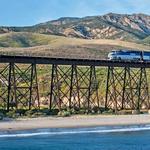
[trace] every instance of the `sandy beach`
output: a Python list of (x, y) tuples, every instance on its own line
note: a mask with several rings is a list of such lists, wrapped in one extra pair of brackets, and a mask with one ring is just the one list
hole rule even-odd
[(1, 131), (7, 130), (5, 131), (13, 130), (24, 130), (29, 129), (48, 128), (62, 128), (69, 127), (67, 128), (82, 127), (103, 126), (116, 125), (134, 125), (145, 124), (150, 124), (150, 115), (146, 114), (141, 114), (143, 115), (96, 115), (92, 116), (80, 115), (62, 118), (63, 117), (53, 117), (35, 118), (30, 118), (20, 119), (8, 121), (1, 121), (0, 124), (0, 131)]

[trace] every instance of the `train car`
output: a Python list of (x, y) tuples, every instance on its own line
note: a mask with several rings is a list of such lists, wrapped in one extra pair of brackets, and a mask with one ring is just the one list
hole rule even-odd
[(143, 51), (143, 60), (146, 61), (150, 61), (150, 52)]
[(127, 50), (112, 50), (108, 55), (108, 59), (111, 60), (126, 60), (137, 61), (141, 61), (139, 60), (144, 61), (150, 61), (150, 52), (146, 51), (141, 51)]

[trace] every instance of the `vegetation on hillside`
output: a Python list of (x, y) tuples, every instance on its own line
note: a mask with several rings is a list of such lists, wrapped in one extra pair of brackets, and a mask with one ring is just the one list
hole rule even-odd
[(114, 49), (128, 49), (145, 50), (149, 50), (149, 46), (148, 45), (138, 44), (132, 42), (128, 42), (117, 40), (111, 40), (105, 39), (93, 40), (70, 38), (60, 36), (48, 35), (34, 33), (20, 32), (21, 33), (16, 32), (18, 33), (9, 33), (0, 35), (0, 53), (2, 54), (15, 55), (25, 55), (55, 57), (74, 58), (101, 59), (107, 58), (108, 51), (109, 52)]
[(149, 36), (143, 40), (142, 43), (146, 45), (149, 45), (150, 47), (150, 36)]
[(92, 16), (80, 18), (72, 18), (68, 17), (50, 21), (43, 23), (42, 23), (28, 27), (0, 27), (0, 33), (19, 32), (26, 32), (39, 33), (53, 35), (60, 35), (68, 37), (73, 37), (85, 39), (117, 39), (129, 41), (134, 41), (138, 42), (144, 39), (150, 35), (150, 16), (143, 14), (134, 14), (130, 15), (126, 14), (120, 14), (111, 13), (101, 16)]
[(25, 32), (21, 32), (19, 33), (11, 33), (0, 36), (0, 47), (31, 47), (36, 46), (45, 45), (49, 44), (53, 42), (58, 38), (54, 36), (50, 37), (52, 36), (41, 35), (43, 34), (29, 33)]

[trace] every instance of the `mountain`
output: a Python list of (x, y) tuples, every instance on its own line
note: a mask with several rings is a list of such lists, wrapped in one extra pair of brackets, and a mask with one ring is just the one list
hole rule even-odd
[[(28, 32), (44, 34), (57, 35), (69, 37), (81, 38), (86, 39), (116, 39), (128, 41), (135, 41), (137, 42), (142, 41), (146, 42), (148, 41), (143, 39), (147, 39), (150, 35), (150, 16), (145, 14), (134, 14), (130, 15), (126, 14), (120, 14), (110, 13), (102, 16), (90, 16), (82, 18), (70, 18), (72, 17), (61, 18), (57, 20), (50, 21), (43, 23), (28, 27), (0, 27), (0, 33), (19, 32)], [(149, 39), (148, 42), (149, 44)]]

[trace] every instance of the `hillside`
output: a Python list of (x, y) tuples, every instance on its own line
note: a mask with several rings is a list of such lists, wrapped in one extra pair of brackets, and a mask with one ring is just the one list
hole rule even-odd
[(51, 36), (47, 35), (34, 33), (24, 32), (11, 32), (13, 33), (9, 33), (1, 34), (0, 37), (0, 47), (30, 47), (44, 45), (50, 44), (52, 43), (60, 37), (55, 36)]
[(118, 14), (111, 13), (101, 16), (92, 16), (81, 18), (72, 18), (68, 17), (50, 21), (32, 26), (28, 27), (0, 27), (0, 52), (6, 54), (43, 56), (58, 57), (81, 58), (105, 58), (109, 52), (113, 49), (130, 49), (145, 50), (149, 50), (150, 40), (150, 16), (143, 14), (134, 14), (130, 15), (124, 14)]
[(143, 44), (149, 45), (150, 47), (150, 36), (149, 36), (142, 41), (140, 42)]
[(31, 32), (45, 34), (59, 35), (69, 37), (73, 37), (87, 39), (116, 39), (128, 41), (135, 41), (137, 42), (142, 41), (149, 36), (150, 36), (150, 16), (143, 14), (134, 14), (130, 15), (124, 14), (118, 14), (111, 13), (101, 16), (93, 16), (81, 18), (71, 18), (67, 17), (65, 18), (61, 18), (57, 20), (50, 21), (32, 26), (28, 27), (0, 27), (0, 33), (17, 32)]
[(8, 33), (0, 35), (0, 45), (2, 45), (6, 47), (7, 48), (1, 47), (0, 49), (0, 53), (7, 54), (18, 55), (22, 55), (43, 56), (57, 57), (78, 58), (90, 58), (92, 59), (99, 58), (103, 59), (107, 57), (108, 52), (109, 52), (113, 49), (124, 49), (124, 48), (128, 49), (149, 50), (149, 46), (144, 45), (142, 44), (138, 44), (131, 42), (127, 42), (118, 40), (102, 39), (95, 39), (89, 40), (91, 39), (86, 39), (70, 38), (61, 36), (49, 35), (33, 33), (19, 32), (21, 33)]

